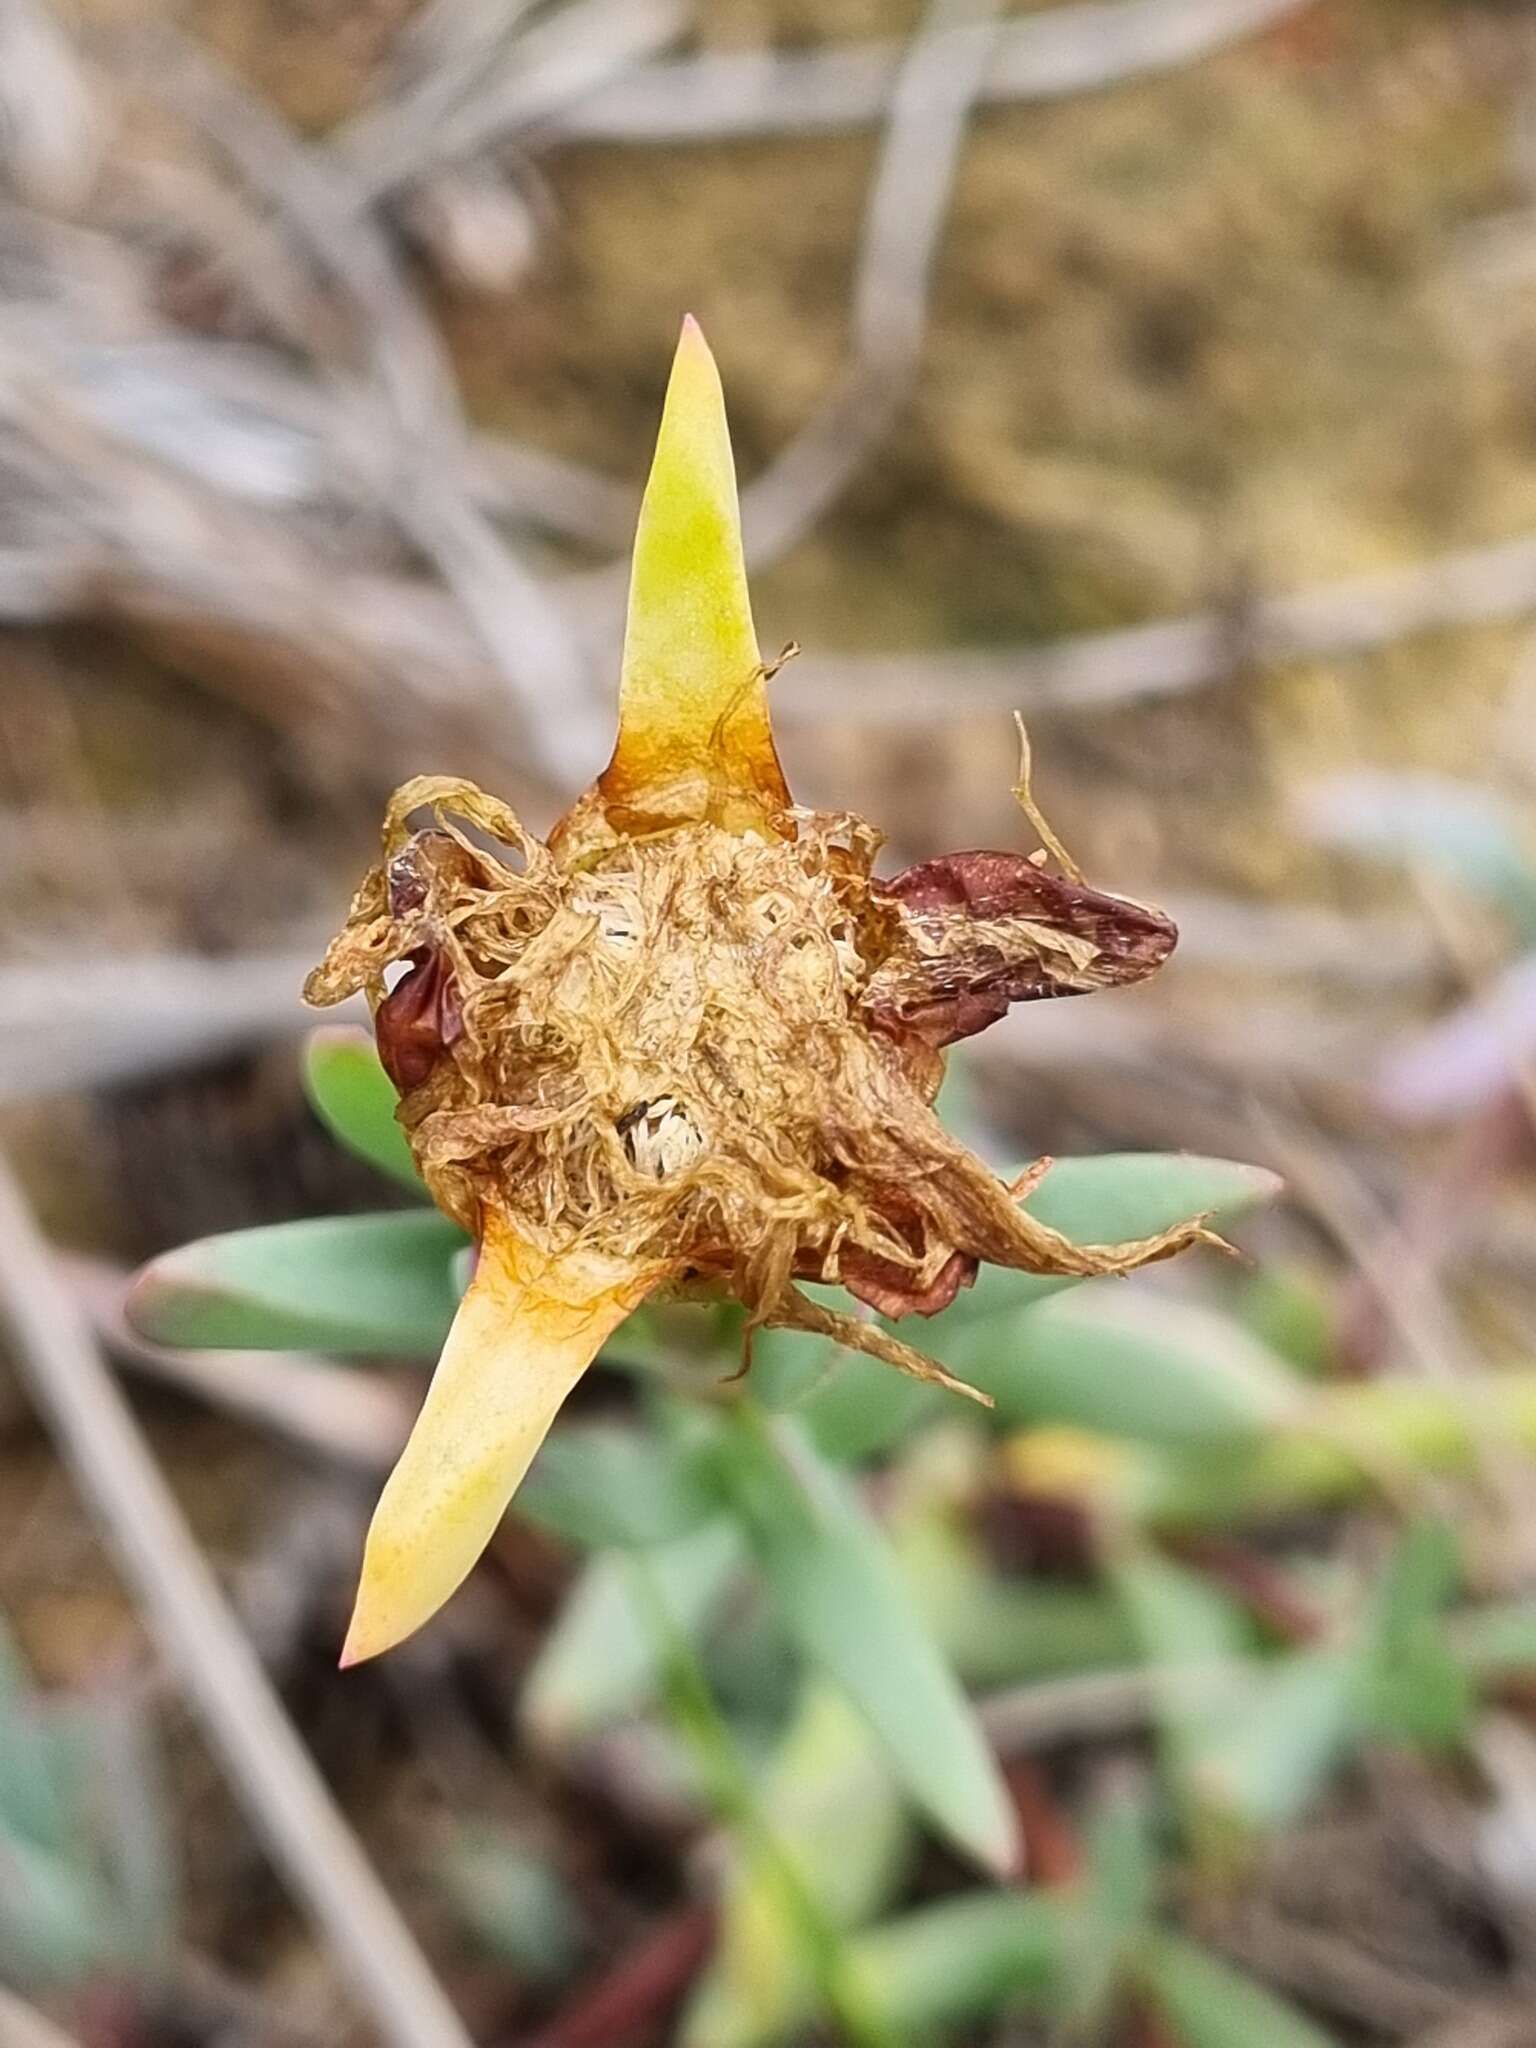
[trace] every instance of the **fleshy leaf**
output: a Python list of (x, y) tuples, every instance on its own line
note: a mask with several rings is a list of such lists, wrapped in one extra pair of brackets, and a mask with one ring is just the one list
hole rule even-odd
[(1108, 1435), (1174, 1447), (1252, 1439), (1300, 1417), (1307, 1390), (1231, 1318), (1202, 1307), (1100, 1286), (1020, 1314), (982, 1321), (957, 1334), (948, 1359), (956, 1371), (994, 1396), (999, 1420), (1006, 1425), (1066, 1423)]
[(124, 1307), (137, 1334), (153, 1342), (184, 1348), (259, 1349), (316, 1349), (351, 1355), (435, 1356), (455, 1313), (454, 1256), (466, 1243), (458, 1227), (433, 1211), (301, 1220), (195, 1240), (154, 1260), (140, 1273)]
[[(544, 1641), (525, 1685), (520, 1710), (524, 1728), (539, 1745), (552, 1748), (573, 1745), (611, 1723), (639, 1713), (653, 1703), (660, 1690), (662, 1649), (653, 1622), (636, 1601), (633, 1552), (612, 1550), (595, 1555), (578, 1578)], [(745, 1563), (742, 1539), (736, 1523), (723, 1517), (644, 1554), (646, 1582), (672, 1628), (690, 1640), (698, 1636)]]
[(815, 1982), (794, 1917), (787, 1911), (778, 1860), (787, 1859), (833, 1930), (861, 1926), (889, 1903), (907, 1863), (913, 1825), (886, 1758), (867, 1726), (843, 1695), (814, 1678), (807, 1679), (785, 1733), (761, 1770), (762, 1808), (770, 1816), (775, 1855), (739, 1838), (722, 1885), (716, 1946), (710, 1966), (695, 1989), (679, 2034), (681, 2048), (755, 2048), (755, 2044), (782, 2039), (815, 1998)]
[(656, 1272), (581, 1253), (554, 1260), (528, 1245), (504, 1220), (490, 1215), (474, 1275), (461, 1302), (416, 1427), (384, 1489), (368, 1533), (358, 1598), (342, 1659), (345, 1666), (379, 1654), (414, 1632), (452, 1595), (480, 1556), (562, 1404), (608, 1335), (660, 1278)]
[(1140, 1973), (1146, 1991), (1184, 2048), (1251, 2048), (1258, 2042), (1266, 2048), (1334, 2048), (1335, 2039), (1251, 1979), (1203, 1949), (1172, 1935), (1159, 1935), (1147, 1943)]
[(785, 1625), (809, 1657), (844, 1689), (875, 1732), (907, 1794), (954, 1844), (999, 1875), (1014, 1872), (1021, 1856), (1016, 1819), (994, 1758), (956, 1678), (919, 1617), (886, 1542), (842, 1476), (824, 1463), (783, 1418), (771, 1426), (744, 1412), (721, 1462), (722, 1472)]
[(712, 1446), (707, 1439), (680, 1443), (652, 1432), (606, 1422), (565, 1427), (550, 1440), (519, 1498), (519, 1510), (564, 1539), (589, 1548), (650, 1548), (674, 1541), (717, 1514), (721, 1503), (711, 1473)]
[(394, 1114), (399, 1095), (380, 1062), (370, 1034), (362, 1028), (344, 1025), (319, 1027), (309, 1035), (304, 1050), (302, 1071), (306, 1095), (317, 1116), (339, 1143), (384, 1174), (424, 1198), (426, 1192), (403, 1131)]
[(620, 729), (616, 751), (598, 786), (609, 819), (630, 831), (650, 823), (709, 819), (728, 829), (761, 828), (790, 801), (772, 741), (764, 674), (748, 598), (735, 475), (719, 375), (702, 333), (692, 318), (684, 321), (635, 542), (620, 695)]

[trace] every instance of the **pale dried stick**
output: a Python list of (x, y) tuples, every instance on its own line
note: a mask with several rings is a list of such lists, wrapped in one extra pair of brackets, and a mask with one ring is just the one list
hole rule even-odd
[(101, 1527), (163, 1655), (180, 1676), (254, 1828), (327, 1939), (388, 2048), (471, 2048), (470, 2037), (434, 1977), (408, 1928), (340, 1813), (226, 1603), (86, 1326), (80, 1306), (63, 1283), (7, 1163), (0, 1157), (0, 1311), (11, 1332), (17, 1367)]
[(853, 297), (851, 361), (811, 421), (742, 493), (742, 514), (749, 557), (758, 567), (774, 560), (812, 526), (879, 442), (911, 387), (919, 365), (932, 272), (972, 107), (993, 46), (998, 0), (934, 0), (899, 70), (865, 217)]
[[(902, 59), (901, 44), (880, 40), (795, 54), (722, 52), (651, 63), (568, 108), (559, 118), (559, 131), (572, 138), (661, 143), (753, 134), (807, 133), (855, 127), (881, 117)], [(1046, 100), (1092, 91), (1182, 67), (1242, 41), (1298, 12), (1310, 0), (1086, 0), (1086, 4), (1058, 6), (1009, 24), (1000, 36), (980, 89), (986, 101)]]
[(528, 755), (560, 786), (580, 783), (605, 758), (605, 732), (580, 644), (550, 594), (477, 508), (464, 482), (468, 443), (450, 366), (438, 335), (402, 279), (386, 237), (366, 213), (358, 213), (328, 159), (296, 137), (276, 115), (189, 43), (166, 34), (149, 39), (156, 63), (143, 66), (143, 82), (199, 127), (253, 188), (264, 195), (353, 301), (359, 337), (396, 430), (399, 470), (387, 507), (405, 532), (435, 563), (490, 653), (521, 714)]
[(1423, 633), (1517, 618), (1536, 612), (1536, 533), (1527, 532), (1494, 544), (1444, 553), (1399, 569), (1262, 599), (1243, 612), (1211, 612), (1104, 633), (1076, 635), (1034, 647), (961, 651), (949, 654), (807, 657), (789, 669), (776, 687), (775, 712), (787, 720), (876, 719), (884, 726), (949, 722), (962, 713), (1109, 709), (1172, 697), (1300, 660), (1361, 654)]
[(466, 51), (456, 51), (401, 94), (354, 117), (331, 141), (339, 163), (344, 165), (358, 204), (367, 204), (449, 163), (461, 162), (535, 126), (558, 121), (568, 108), (624, 76), (676, 38), (686, 19), (682, 0), (577, 0), (512, 37), (510, 15), (527, 11), (519, 0), (502, 0), (500, 34), (486, 21), (478, 62), (466, 63)]

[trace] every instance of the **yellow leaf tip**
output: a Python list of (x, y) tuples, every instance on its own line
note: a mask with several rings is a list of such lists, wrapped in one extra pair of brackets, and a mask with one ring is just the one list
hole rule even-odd
[(338, 1670), (347, 1670), (381, 1655), (400, 1641), (409, 1630), (393, 1635), (378, 1626), (376, 1618), (371, 1620), (365, 1611), (365, 1589), (359, 1595), (338, 1660)]

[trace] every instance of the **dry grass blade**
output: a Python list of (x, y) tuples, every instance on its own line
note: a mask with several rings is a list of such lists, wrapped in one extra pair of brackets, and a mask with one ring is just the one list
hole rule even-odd
[(0, 1101), (21, 1099), (175, 1070), (214, 1055), (301, 1031), (310, 1021), (298, 993), (310, 961), (307, 951), (204, 958), (189, 954), (81, 957), (0, 968), (0, 1011), (8, 1020), (5, 1063), (0, 1075)]
[(775, 713), (788, 721), (825, 721), (833, 704), (839, 717), (868, 717), (884, 723), (927, 724), (949, 720), (960, 706), (972, 712), (1099, 710), (1174, 696), (1296, 661), (1361, 653), (1431, 631), (1519, 618), (1536, 610), (1536, 532), (1486, 546), (1454, 551), (1393, 571), (1269, 598), (1231, 616), (1214, 612), (1105, 633), (1079, 635), (1038, 647), (964, 652), (946, 655), (809, 658), (787, 671), (775, 694)]
[(537, 125), (558, 122), (568, 109), (629, 72), (676, 37), (687, 18), (680, 0), (578, 0), (514, 35), (526, 7), (520, 0), (484, 9), (477, 30), (453, 46), (405, 92), (361, 114), (343, 128), (332, 145), (363, 203), (372, 201), (444, 165), (465, 160)]
[(479, 511), (465, 485), (467, 439), (453, 378), (440, 338), (404, 282), (387, 240), (325, 156), (301, 142), (276, 115), (190, 44), (167, 35), (150, 41), (143, 70), (145, 85), (195, 124), (271, 204), (353, 303), (356, 332), (393, 425), (398, 468), (388, 502), (405, 535), (434, 562), (493, 660), (521, 717), (528, 754), (558, 785), (578, 782), (604, 754), (604, 732), (581, 647), (549, 593)]
[(105, 111), (67, 36), (44, 0), (7, 0), (0, 8), (0, 164), (19, 192), (36, 204), (68, 214), (85, 201), (98, 175), (107, 126)]
[(935, 0), (901, 65), (892, 92), (890, 115), (865, 216), (852, 313), (853, 358), (817, 415), (742, 494), (742, 517), (750, 560), (759, 567), (779, 556), (813, 525), (875, 447), (909, 391), (920, 360), (930, 281), (969, 118), (995, 40), (997, 0)]
[[(794, 55), (720, 53), (651, 64), (566, 110), (557, 126), (572, 139), (663, 142), (742, 135), (811, 132), (855, 126), (881, 117), (903, 57), (899, 43), (872, 42)], [(984, 100), (1007, 101), (1058, 98), (1181, 67), (1230, 46), (1296, 13), (1305, 0), (1086, 0), (1086, 4), (1061, 5), (1009, 25), (999, 38), (980, 90)]]
[(18, 1368), (144, 1610), (148, 1628), (184, 1683), (256, 1831), (324, 1933), (389, 2048), (470, 2048), (469, 2037), (338, 1810), (226, 1604), (89, 1333), (79, 1304), (65, 1287), (8, 1166), (0, 1160), (0, 1309), (10, 1330)]

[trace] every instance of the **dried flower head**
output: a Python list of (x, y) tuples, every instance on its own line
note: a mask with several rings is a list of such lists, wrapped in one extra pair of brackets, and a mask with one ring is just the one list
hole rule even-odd
[(385, 817), (383, 853), (305, 994), (318, 1005), (367, 992), (382, 1061), (401, 1093), (399, 1116), (434, 1199), (478, 1240), (478, 1260), (415, 1430), (374, 1515), (345, 1662), (379, 1653), (418, 1627), (474, 1564), (568, 1392), (617, 1323), (657, 1290), (728, 1292), (747, 1306), (751, 1325), (818, 1330), (914, 1374), (959, 1387), (940, 1367), (875, 1324), (826, 1310), (796, 1288), (798, 1277), (834, 1281), (888, 1317), (937, 1312), (974, 1278), (979, 1262), (1072, 1276), (1127, 1271), (1205, 1237), (1199, 1222), (1131, 1245), (1076, 1246), (1019, 1206), (1038, 1173), (1009, 1188), (946, 1131), (932, 1111), (945, 1046), (994, 1022), (1014, 1002), (1137, 981), (1162, 964), (1177, 936), (1163, 915), (1011, 852), (961, 852), (877, 880), (878, 834), (860, 819), (795, 807), (775, 754), (742, 557), (735, 483), (717, 371), (699, 330), (689, 321), (679, 347), (636, 541), (614, 758), (543, 844), (499, 801), (464, 781), (422, 777), (396, 792)]

